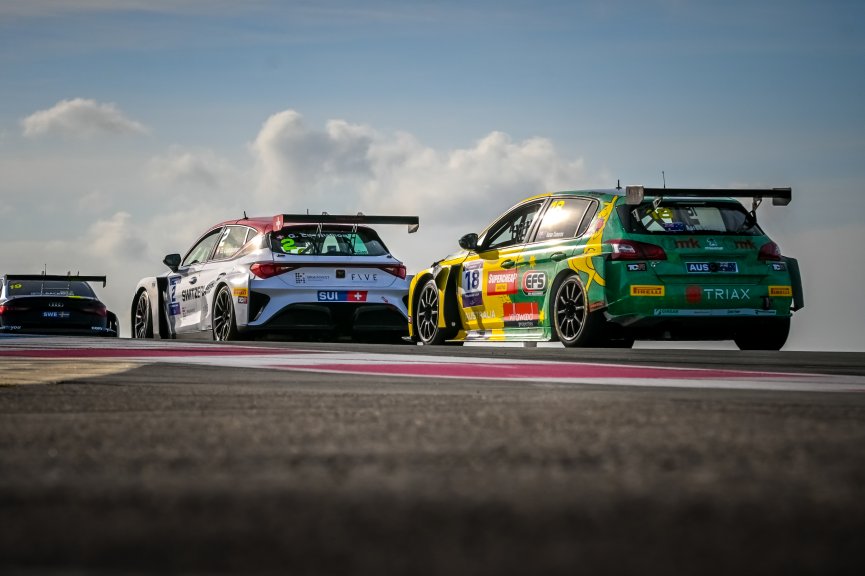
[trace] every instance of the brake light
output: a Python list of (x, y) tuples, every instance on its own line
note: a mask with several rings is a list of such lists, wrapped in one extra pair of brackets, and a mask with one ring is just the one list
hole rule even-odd
[(781, 252), (779, 246), (775, 243), (771, 241), (761, 246), (758, 255), (758, 260), (765, 261), (777, 261), (781, 260)]
[(0, 315), (8, 313), (17, 312), (21, 312), (25, 311), (29, 309), (29, 307), (10, 305), (0, 305)]
[(611, 249), (610, 260), (667, 260), (667, 255), (663, 248), (657, 245), (643, 242), (629, 240), (618, 239), (607, 242)]
[(107, 316), (107, 308), (103, 305), (94, 305), (88, 307), (82, 308), (81, 312), (103, 316)]
[(380, 270), (381, 269), (390, 274), (402, 279), (406, 279), (406, 267), (401, 264), (398, 265), (390, 265), (380, 266)]
[(260, 278), (268, 278), (288, 272), (297, 268), (297, 266), (282, 264), (278, 264), (271, 262), (258, 262), (253, 264), (249, 267), (251, 272)]

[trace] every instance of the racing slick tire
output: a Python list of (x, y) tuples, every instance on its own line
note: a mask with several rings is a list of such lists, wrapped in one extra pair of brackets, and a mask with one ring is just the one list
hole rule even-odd
[(455, 335), (456, 329), (443, 329), (438, 326), (439, 315), (444, 313), (439, 296), (439, 292), (435, 279), (430, 279), (424, 285), (418, 298), (413, 320), (414, 324), (414, 330), (421, 343), (425, 345), (438, 345), (443, 344)]
[(604, 318), (599, 311), (589, 313), (585, 290), (577, 275), (572, 275), (561, 277), (557, 282), (552, 293), (554, 297), (551, 303), (551, 323), (553, 327), (554, 338), (561, 342), (565, 347), (590, 347), (603, 345)]
[(785, 344), (789, 334), (790, 326), (790, 318), (766, 320), (755, 326), (750, 327), (745, 331), (737, 332), (734, 337), (734, 341), (740, 350), (758, 350), (773, 351), (780, 350)]
[(214, 341), (230, 341), (240, 339), (234, 311), (232, 293), (228, 286), (224, 285), (219, 288), (213, 300), (212, 332)]
[(154, 336), (150, 299), (146, 290), (141, 290), (136, 297), (133, 309), (133, 317), (131, 335), (132, 338), (153, 338)]

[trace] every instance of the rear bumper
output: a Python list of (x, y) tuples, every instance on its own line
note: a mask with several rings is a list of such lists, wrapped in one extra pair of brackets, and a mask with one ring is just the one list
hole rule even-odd
[(249, 324), (240, 329), (245, 333), (295, 333), (310, 332), (322, 334), (335, 334), (347, 336), (369, 333), (386, 333), (395, 335), (408, 335), (408, 322), (405, 313), (394, 305), (370, 303), (365, 304), (343, 303), (294, 303), (281, 308), (266, 321), (259, 324)]
[(677, 315), (666, 309), (667, 314), (648, 316), (635, 315), (614, 317), (606, 314), (607, 320), (618, 326), (629, 335), (639, 339), (692, 340), (724, 340), (733, 339), (738, 334), (790, 321), (790, 314), (776, 314), (774, 310), (736, 309), (727, 310), (679, 310)]
[(109, 337), (118, 337), (117, 331), (107, 328), (101, 327), (93, 327), (81, 328), (77, 327), (67, 328), (52, 326), (45, 327), (35, 326), (0, 325), (0, 333), (7, 334), (23, 334), (46, 335), (92, 336)]

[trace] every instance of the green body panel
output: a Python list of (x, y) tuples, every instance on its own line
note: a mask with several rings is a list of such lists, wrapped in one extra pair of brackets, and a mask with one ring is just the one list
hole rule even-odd
[[(449, 297), (452, 304), (448, 314), (439, 315), (439, 325), (459, 328), (455, 340), (550, 340), (555, 335), (550, 318), (557, 280), (576, 273), (586, 291), (589, 310), (603, 314), (607, 321), (626, 328), (649, 326), (662, 321), (698, 322), (708, 318), (735, 319), (753, 317), (790, 318), (794, 295), (803, 302), (797, 263), (792, 257), (774, 261), (758, 260), (759, 248), (770, 241), (765, 235), (633, 233), (626, 231), (616, 208), (625, 202), (622, 194), (588, 191), (545, 194), (528, 200), (546, 199), (539, 218), (561, 198), (589, 198), (594, 202), (592, 219), (581, 236), (518, 244), (497, 250), (460, 252), (415, 275), (410, 288), (409, 317), (414, 311), (417, 293), (431, 276), (436, 278), (442, 301)], [(630, 261), (611, 259), (610, 238), (661, 246), (667, 259)], [(703, 271), (707, 266), (720, 268)]]

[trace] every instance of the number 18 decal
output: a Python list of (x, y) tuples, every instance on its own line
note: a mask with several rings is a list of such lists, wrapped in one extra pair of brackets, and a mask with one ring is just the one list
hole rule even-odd
[(483, 261), (477, 260), (464, 265), (462, 273), (461, 283), (462, 303), (463, 307), (472, 307), (482, 305), (482, 275)]

